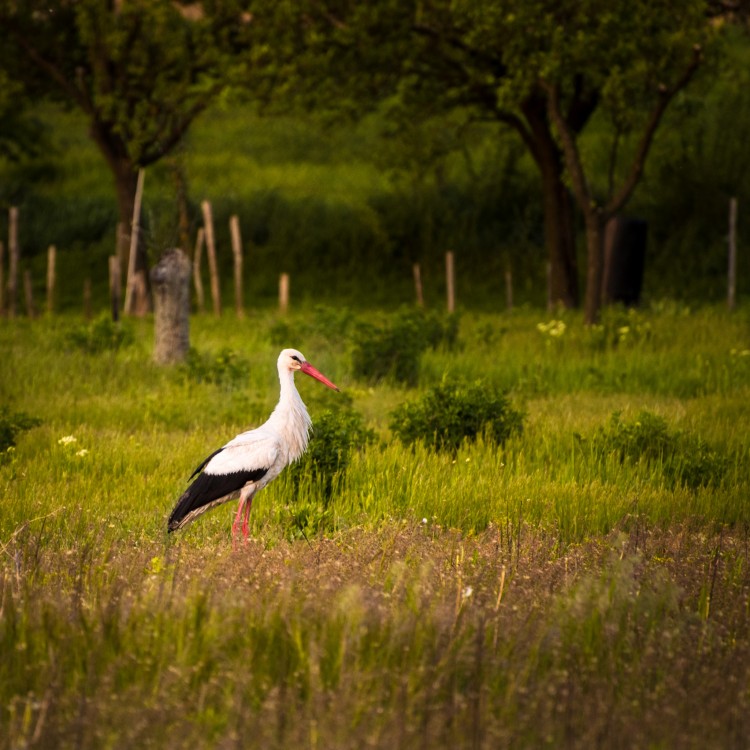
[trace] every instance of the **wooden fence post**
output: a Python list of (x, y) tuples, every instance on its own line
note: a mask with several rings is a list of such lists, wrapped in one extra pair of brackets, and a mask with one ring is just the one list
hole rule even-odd
[(48, 248), (47, 261), (47, 312), (50, 316), (54, 311), (54, 303), (56, 280), (56, 246), (51, 244)]
[(109, 280), (112, 318), (113, 322), (118, 322), (119, 318), (121, 289), (121, 272), (120, 259), (116, 254), (109, 257)]
[(420, 264), (416, 262), (413, 266), (413, 275), (415, 287), (416, 301), (418, 307), (424, 307), (423, 289), (422, 285)]
[(17, 207), (11, 207), (9, 210), (9, 240), (8, 244), (9, 254), (8, 301), (8, 305), (7, 309), (9, 318), (14, 318), (17, 312), (17, 293), (20, 251), (18, 239), (18, 233), (19, 211)]
[(145, 170), (140, 168), (138, 174), (132, 221), (130, 241), (124, 310), (125, 314), (131, 315), (135, 312), (136, 306), (135, 294), (137, 285), (135, 272), (137, 251), (139, 239), (139, 228), (143, 187), (145, 175)]
[(455, 310), (455, 284), (454, 261), (454, 254), (451, 250), (446, 253), (446, 278), (447, 300), (447, 307), (448, 313), (453, 313)]
[(204, 290), (202, 281), (201, 268), (202, 248), (203, 248), (205, 232), (202, 227), (198, 229), (193, 258), (193, 278), (196, 295), (197, 308), (199, 312), (204, 312), (205, 302)]
[(146, 273), (144, 270), (140, 270), (135, 273), (134, 282), (135, 314), (139, 317), (144, 317), (149, 311), (149, 304), (147, 294)]
[(728, 247), (728, 283), (727, 304), (730, 311), (734, 310), (736, 306), (736, 263), (737, 259), (736, 236), (737, 214), (737, 197), (730, 198), (729, 209), (729, 224)]
[(241, 235), (239, 220), (237, 215), (230, 216), (230, 229), (234, 262), (235, 300), (237, 318), (241, 318), (244, 316), (243, 293), (243, 261)]
[(36, 310), (34, 305), (32, 280), (30, 271), (26, 268), (23, 275), (25, 303), (28, 317), (32, 319), (36, 317)]
[(210, 278), (211, 291), (214, 315), (221, 316), (221, 308), (220, 287), (218, 273), (215, 243), (213, 222), (211, 205), (209, 201), (205, 200), (201, 203), (204, 220), (205, 239), (207, 250)]
[(281, 273), (279, 281), (279, 310), (283, 315), (287, 312), (289, 304), (289, 275), (286, 273)]

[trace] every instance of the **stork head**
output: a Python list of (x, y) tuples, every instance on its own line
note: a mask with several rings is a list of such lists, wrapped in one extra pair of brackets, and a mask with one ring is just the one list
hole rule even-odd
[(278, 368), (280, 374), (285, 371), (291, 372), (300, 371), (316, 379), (328, 387), (339, 392), (339, 388), (308, 362), (304, 356), (300, 351), (293, 349), (285, 349), (280, 354), (278, 360)]

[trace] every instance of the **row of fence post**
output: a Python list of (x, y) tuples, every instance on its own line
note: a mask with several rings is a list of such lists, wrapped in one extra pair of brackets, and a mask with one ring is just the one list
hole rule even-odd
[[(122, 229), (118, 226), (118, 253), (109, 257), (109, 286), (113, 319), (118, 320), (121, 309), (129, 315), (146, 313), (146, 281), (144, 275), (135, 271), (135, 262), (140, 226), (140, 212), (143, 190), (143, 170), (140, 171), (137, 186), (127, 269), (124, 304), (122, 300), (122, 261), (120, 254)], [(203, 226), (198, 228), (192, 262), (192, 271), (197, 311), (205, 311), (205, 296), (201, 271), (203, 251), (205, 245), (210, 281), (210, 289), (213, 313), (219, 317), (222, 309), (221, 293), (212, 208), (208, 199), (201, 202)], [(10, 207), (8, 217), (8, 276), (5, 280), (5, 245), (0, 240), (0, 313), (14, 318), (18, 311), (18, 283), (20, 266), (19, 211), (17, 207)], [(233, 259), (235, 310), (238, 318), (244, 317), (243, 274), (243, 248), (238, 215), (231, 215), (229, 223)], [(737, 222), (737, 199), (731, 198), (729, 207), (727, 307), (732, 311), (736, 306), (736, 278), (737, 256), (736, 230)], [(48, 314), (54, 312), (57, 269), (57, 247), (50, 244), (47, 255), (46, 294), (46, 309)], [(453, 251), (447, 251), (445, 257), (446, 310), (451, 314), (456, 310), (455, 259)], [(32, 318), (37, 314), (30, 271), (25, 269), (22, 276), (27, 315)], [(279, 280), (278, 298), (280, 312), (287, 312), (290, 302), (290, 278), (288, 273), (281, 273)], [(415, 262), (412, 266), (415, 300), (418, 307), (425, 306), (421, 265)], [(513, 275), (509, 266), (505, 272), (505, 293), (507, 310), (513, 309)], [(91, 313), (91, 280), (85, 278), (83, 294), (84, 310), (88, 318)], [(547, 264), (547, 285), (550, 289), (550, 268)]]

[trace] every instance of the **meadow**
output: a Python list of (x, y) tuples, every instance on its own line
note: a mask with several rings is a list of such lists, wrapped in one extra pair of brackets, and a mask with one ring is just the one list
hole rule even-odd
[[(149, 318), (112, 326), (104, 317), (89, 323), (74, 315), (0, 321), (0, 422), (17, 426), (0, 462), (0, 748), (231, 748), (747, 747), (750, 717), (750, 312), (663, 302), (640, 310), (607, 309), (599, 326), (586, 328), (579, 313), (522, 308), (502, 313), (461, 312), (454, 337), (422, 350), (413, 384), (369, 376), (356, 365), (364, 325), (387, 325), (396, 314), (321, 307), (280, 317), (272, 310), (254, 310), (241, 320), (197, 315), (191, 319), (191, 356), (186, 364), (166, 369), (152, 363), (153, 327)], [(166, 519), (195, 465), (229, 438), (266, 418), (278, 396), (274, 359), (284, 346), (295, 346), (342, 389), (338, 395), (300, 376), (297, 385), (315, 423), (347, 426), (344, 415), (357, 415), (370, 438), (347, 446), (347, 462), (325, 482), (311, 470), (286, 472), (255, 498), (249, 541), (233, 545), (230, 534), (234, 502), (214, 510), (178, 534), (166, 535)], [(442, 383), (480, 383), (504, 393), (523, 417), (523, 429), (499, 445), (485, 433), (454, 451), (403, 443), (395, 433), (392, 413)]]

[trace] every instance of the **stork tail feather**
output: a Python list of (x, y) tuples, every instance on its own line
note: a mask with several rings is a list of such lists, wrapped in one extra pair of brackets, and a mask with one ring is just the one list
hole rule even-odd
[(234, 472), (229, 474), (212, 474), (205, 472), (201, 473), (197, 477), (178, 500), (170, 516), (168, 523), (168, 531), (173, 532), (188, 524), (198, 516), (210, 509), (231, 499), (246, 485), (251, 482), (257, 482), (268, 470), (264, 468), (255, 470)]

